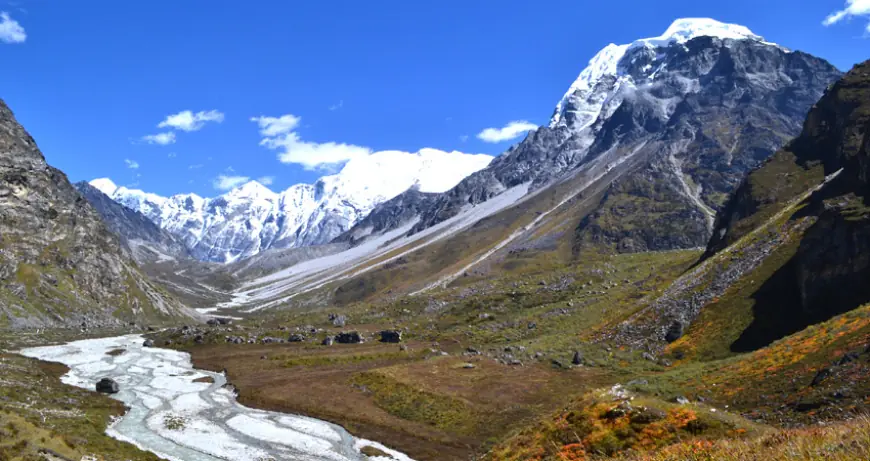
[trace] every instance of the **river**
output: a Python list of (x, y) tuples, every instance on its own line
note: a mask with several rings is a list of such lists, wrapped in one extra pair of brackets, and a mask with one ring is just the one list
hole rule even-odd
[[(76, 341), (62, 345), (24, 349), (20, 353), (25, 356), (66, 364), (71, 370), (61, 378), (64, 383), (93, 390), (97, 381), (105, 377), (114, 379), (120, 386), (120, 392), (111, 396), (126, 404), (131, 409), (107, 428), (107, 434), (173, 461), (204, 461), (329, 460), (333, 461), (388, 460), (411, 461), (409, 457), (375, 442), (354, 437), (341, 427), (327, 422), (302, 416), (265, 411), (245, 407), (237, 402), (233, 391), (227, 387), (224, 375), (192, 368), (189, 354), (167, 349), (143, 347), (144, 338), (138, 335)], [(360, 450), (367, 446), (377, 448), (393, 457), (365, 457)], [(213, 378), (214, 382), (195, 382), (207, 377)]]

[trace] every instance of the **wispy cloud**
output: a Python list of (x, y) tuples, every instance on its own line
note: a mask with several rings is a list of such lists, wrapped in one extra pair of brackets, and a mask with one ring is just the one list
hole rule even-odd
[(12, 19), (7, 12), (0, 12), (0, 42), (12, 44), (19, 43), (24, 43), (27, 37), (25, 30), (16, 20)]
[(177, 156), (178, 155), (174, 152), (170, 152), (167, 156), (169, 158), (176, 158)]
[(172, 144), (176, 142), (176, 136), (174, 132), (164, 132), (156, 134), (143, 136), (141, 139), (149, 144), (167, 145)]
[(250, 181), (250, 177), (246, 176), (238, 176), (220, 175), (212, 181), (213, 188), (224, 191), (232, 189)]
[(303, 141), (296, 131), (301, 118), (291, 114), (286, 114), (279, 117), (260, 116), (251, 118), (260, 127), (260, 134), (264, 137), (259, 144), (270, 149), (277, 150), (279, 160), (284, 163), (300, 164), (306, 169), (328, 169), (336, 165), (358, 157), (367, 156), (372, 152), (371, 148), (349, 144), (332, 142), (319, 143), (307, 141)]
[(343, 100), (341, 100), (336, 104), (334, 104), (331, 106), (329, 108), (330, 111), (335, 111), (340, 109), (343, 108)]
[[(867, 16), (870, 17), (870, 0), (847, 0), (846, 4), (844, 9), (835, 12), (826, 17), (823, 22), (826, 27), (837, 23), (843, 20), (853, 17)], [(864, 31), (870, 36), (870, 23), (869, 21)]]
[(266, 186), (267, 186), (271, 185), (274, 181), (274, 176), (264, 176), (256, 179), (256, 181)]
[(199, 169), (203, 167), (205, 165), (201, 164), (192, 164), (188, 166), (189, 171), (190, 170)]
[(138, 169), (139, 167), (139, 163), (133, 160), (127, 159), (124, 160), (124, 161), (128, 169)]
[(537, 128), (538, 126), (527, 121), (513, 121), (501, 128), (487, 128), (481, 131), (477, 136), (477, 137), (485, 142), (492, 143), (497, 143), (514, 139), (529, 131)]
[(469, 137), (468, 135), (461, 135), (459, 138), (461, 142), (468, 142), (466, 141), (470, 138)]
[(219, 123), (223, 122), (225, 115), (217, 110), (201, 111), (194, 113), (190, 110), (186, 110), (181, 112), (167, 116), (166, 119), (158, 124), (158, 128), (171, 128), (188, 132), (197, 131), (204, 127), (206, 123), (210, 122)]

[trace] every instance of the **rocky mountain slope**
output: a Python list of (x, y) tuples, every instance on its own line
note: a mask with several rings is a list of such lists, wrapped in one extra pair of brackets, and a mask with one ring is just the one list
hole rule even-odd
[(190, 258), (188, 250), (167, 231), (160, 228), (144, 215), (118, 203), (87, 182), (82, 181), (74, 184), (75, 188), (82, 194), (100, 215), (108, 228), (120, 237), (125, 247), (137, 263), (141, 264), (179, 258)]
[(154, 322), (188, 315), (188, 311), (142, 276), (132, 261), (124, 255), (118, 238), (108, 230), (93, 207), (74, 188), (63, 173), (48, 165), (33, 139), (16, 120), (10, 109), (0, 100), (0, 248), (0, 325), (15, 327), (77, 325), (117, 325), (129, 322)]
[(439, 151), (434, 149), (424, 149), (414, 154), (395, 151), (383, 151), (349, 161), (338, 174), (321, 177), (313, 184), (297, 184), (278, 194), (254, 181), (214, 198), (203, 198), (195, 194), (176, 195), (168, 198), (118, 186), (106, 178), (90, 181), (92, 185), (118, 202), (145, 215), (160, 227), (167, 230), (186, 246), (194, 257), (206, 261), (229, 262), (256, 254), (270, 248), (291, 248), (328, 243), (366, 216), (377, 205), (413, 187), (422, 192), (444, 192), (468, 175), (488, 165), (492, 158), (488, 156)]
[(807, 110), (840, 73), (824, 60), (770, 43), (743, 27), (705, 19), (683, 19), (675, 21), (662, 36), (604, 48), (591, 60), (557, 106), (549, 126), (539, 128), (484, 169), (470, 176), (418, 212), (403, 213), (416, 222), (411, 232), (419, 232), (519, 185), (528, 185), (530, 193), (569, 176), (594, 161), (604, 159), (610, 168), (633, 169), (613, 183), (594, 212), (583, 219), (576, 228), (575, 251), (588, 246), (613, 248), (620, 251), (642, 251), (704, 246), (712, 232), (713, 216), (744, 175), (797, 133)]
[(866, 245), (870, 224), (867, 206), (870, 145), (870, 62), (857, 66), (830, 88), (808, 114), (801, 134), (746, 178), (717, 216), (714, 234), (707, 247), (703, 263), (677, 281), (661, 299), (651, 305), (646, 314), (640, 315), (623, 325), (622, 331), (637, 342), (676, 341), (699, 316), (715, 316), (732, 309), (728, 314), (732, 328), (738, 318), (745, 324), (719, 337), (733, 351), (754, 350), (782, 337), (870, 302), (870, 293), (865, 282), (870, 272), (870, 246)]

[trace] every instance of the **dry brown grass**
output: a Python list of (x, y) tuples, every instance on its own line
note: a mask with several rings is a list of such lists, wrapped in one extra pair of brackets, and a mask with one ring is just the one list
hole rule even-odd
[[(296, 344), (231, 346), (217, 345), (194, 347), (191, 351), (195, 367), (216, 370), (227, 369), (229, 381), (239, 389), (242, 404), (278, 411), (303, 414), (341, 424), (355, 435), (378, 441), (407, 453), (418, 460), (468, 459), (518, 426), (555, 411), (569, 399), (600, 380), (597, 370), (581, 369), (563, 372), (544, 365), (508, 366), (478, 357), (430, 357), (428, 343), (409, 342), (406, 359), (396, 357), (399, 346), (376, 343), (327, 347)], [(431, 416), (441, 414), (451, 418), (432, 425)], [(476, 365), (473, 369), (462, 368), (462, 364), (469, 361)]]
[(803, 429), (784, 430), (754, 438), (743, 440), (720, 440), (715, 442), (701, 441), (673, 445), (656, 453), (630, 456), (619, 458), (624, 461), (823, 461), (861, 461), (870, 460), (870, 418), (864, 416), (851, 421), (828, 426)]

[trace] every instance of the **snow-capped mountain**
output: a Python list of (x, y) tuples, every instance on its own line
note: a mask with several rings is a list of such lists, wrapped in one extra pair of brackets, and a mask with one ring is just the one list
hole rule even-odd
[(702, 246), (710, 236), (713, 215), (740, 180), (798, 132), (806, 113), (828, 85), (839, 77), (840, 72), (826, 61), (770, 43), (743, 26), (702, 18), (676, 19), (661, 36), (642, 39), (623, 45), (609, 44), (594, 56), (558, 103), (549, 124), (534, 131), (484, 169), (473, 174), (446, 193), (427, 198), (424, 207), (419, 200), (391, 200), (382, 207), (415, 207), (412, 213), (401, 209), (378, 210), (370, 216), (392, 217), (394, 223), (365, 222), (365, 228), (351, 230), (350, 242), (376, 228), (384, 232), (414, 220), (413, 233), (422, 231), (522, 184), (532, 193), (601, 163), (614, 173), (606, 175), (612, 183), (597, 209), (577, 225), (576, 249), (585, 242), (615, 246), (626, 251)]
[(362, 219), (376, 206), (413, 187), (421, 192), (444, 192), (470, 174), (487, 166), (493, 158), (487, 155), (423, 149), (418, 152), (382, 151), (348, 161), (338, 174), (321, 177), (313, 184), (297, 184), (277, 194), (256, 181), (251, 181), (218, 197), (204, 198), (194, 194), (182, 194), (166, 197), (118, 186), (108, 178), (94, 179), (90, 184), (118, 202), (145, 215), (159, 226), (175, 235), (190, 251), (193, 256), (201, 260), (228, 262), (253, 255), (270, 248), (289, 248), (327, 243)]

